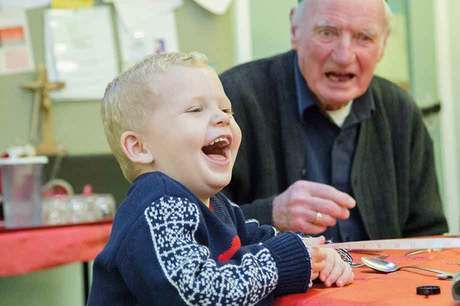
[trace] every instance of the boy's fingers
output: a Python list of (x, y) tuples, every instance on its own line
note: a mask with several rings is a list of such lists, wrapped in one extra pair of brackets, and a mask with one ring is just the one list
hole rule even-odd
[(314, 262), (324, 261), (326, 258), (326, 253), (321, 249), (317, 247), (311, 247), (311, 261)]
[(347, 266), (343, 274), (341, 275), (340, 275), (336, 282), (336, 284), (338, 287), (342, 287), (352, 282), (354, 278), (354, 274), (350, 266)]
[(334, 260), (330, 260), (330, 258), (329, 258), (325, 260), (325, 264), (323, 269), (322, 269), (320, 273), (320, 277), (321, 281), (326, 282), (330, 274), (334, 267), (335, 263), (335, 261)]
[(312, 246), (317, 246), (325, 243), (325, 237), (321, 235), (321, 236), (309, 238), (311, 245)]
[(320, 261), (318, 262), (312, 262), (311, 266), (311, 270), (315, 272), (319, 272), (323, 270), (325, 266), (326, 261)]
[(345, 274), (346, 268), (344, 264), (336, 262), (329, 274), (324, 282), (327, 287), (331, 286), (338, 280), (341, 275)]

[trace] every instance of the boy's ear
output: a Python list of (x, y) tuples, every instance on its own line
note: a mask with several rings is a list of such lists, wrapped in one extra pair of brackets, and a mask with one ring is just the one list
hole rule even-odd
[(143, 164), (151, 164), (154, 160), (153, 154), (143, 143), (140, 135), (135, 132), (131, 131), (126, 131), (122, 133), (120, 139), (120, 143), (123, 151), (129, 159), (133, 162)]

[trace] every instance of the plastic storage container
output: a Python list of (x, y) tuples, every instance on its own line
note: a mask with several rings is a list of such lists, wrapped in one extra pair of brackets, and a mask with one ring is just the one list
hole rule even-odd
[(48, 161), (47, 157), (43, 156), (35, 156), (31, 157), (19, 158), (0, 159), (0, 166), (2, 181), (4, 215), (6, 228), (30, 227), (37, 226), (42, 224), (42, 211), (41, 194), (43, 167)]
[(60, 195), (43, 198), (43, 220), (44, 224), (49, 225), (68, 224), (94, 222), (112, 220), (115, 213), (115, 200), (111, 194), (93, 194), (89, 195), (76, 195), (72, 196)]

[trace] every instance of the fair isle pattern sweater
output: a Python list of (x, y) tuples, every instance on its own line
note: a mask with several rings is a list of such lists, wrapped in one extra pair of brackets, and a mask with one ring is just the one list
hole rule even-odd
[(162, 173), (154, 172), (138, 177), (129, 191), (126, 199), (117, 211), (110, 239), (103, 251), (96, 258), (93, 269), (93, 282), (88, 302), (89, 306), (104, 305), (268, 305), (276, 295), (304, 291), (308, 288), (311, 268), (309, 254), (300, 237), (292, 233), (275, 234), (275, 230), (269, 226), (261, 226), (254, 220), (246, 221), (239, 207), (233, 204), (222, 195), (218, 194), (211, 199), (211, 205), (209, 209), (203, 204), (185, 187)]
[[(201, 304), (214, 305), (218, 303), (229, 304), (236, 302), (240, 304), (255, 304), (260, 298), (265, 296), (274, 289), (278, 280), (275, 263), (268, 249), (262, 249), (255, 254), (243, 254), (240, 265), (227, 264), (219, 266), (217, 262), (226, 263), (227, 258), (222, 259), (226, 253), (233, 255), (240, 246), (239, 238), (235, 237), (227, 250), (217, 256), (217, 261), (212, 259), (206, 262), (211, 255), (209, 249), (205, 246), (195, 243), (194, 236), (199, 226), (199, 212), (197, 206), (186, 198), (170, 197), (166, 198), (162, 197), (145, 211), (145, 215), (150, 227), (155, 251), (158, 257), (163, 272), (173, 286), (177, 289), (183, 300), (193, 305)], [(203, 261), (207, 264), (199, 275), (194, 273)], [(251, 283), (257, 275), (261, 275), (260, 282)], [(216, 292), (215, 288), (222, 289), (228, 287), (223, 293)], [(208, 286), (214, 282), (215, 286)], [(239, 294), (244, 292), (248, 294)]]

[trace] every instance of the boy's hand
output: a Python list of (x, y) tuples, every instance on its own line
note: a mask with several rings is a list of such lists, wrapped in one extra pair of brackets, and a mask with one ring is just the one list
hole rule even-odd
[(311, 263), (311, 273), (310, 280), (312, 281), (316, 279), (319, 275), (320, 272), (324, 270), (326, 263), (326, 253), (322, 251), (323, 250), (315, 246), (314, 247), (310, 247)]
[(303, 238), (304, 244), (310, 249), (311, 261), (311, 276), (310, 278), (312, 281), (319, 277), (322, 282), (328, 287), (332, 286), (334, 283), (339, 287), (345, 286), (353, 281), (354, 275), (350, 265), (342, 259), (338, 252), (334, 249), (325, 248), (321, 248), (321, 245), (325, 243), (325, 239), (323, 235), (318, 237)]
[(310, 250), (311, 262), (311, 273), (310, 280), (313, 281), (319, 276), (319, 272), (324, 269), (325, 265), (326, 254), (321, 251), (318, 246), (325, 243), (325, 236), (318, 236), (320, 237), (315, 237), (301, 238), (306, 247)]
[(333, 249), (326, 248), (322, 248), (318, 251), (325, 256), (325, 261), (323, 267), (319, 273), (320, 280), (324, 283), (326, 287), (331, 287), (334, 283), (339, 287), (344, 286), (352, 282), (354, 278), (354, 274), (350, 265), (344, 261), (342, 259), (338, 253)]

